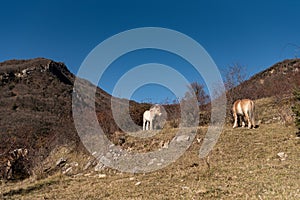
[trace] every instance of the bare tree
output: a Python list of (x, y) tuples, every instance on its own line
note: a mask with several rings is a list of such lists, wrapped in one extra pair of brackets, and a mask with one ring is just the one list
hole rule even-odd
[(198, 104), (200, 107), (201, 108), (206, 104), (207, 104), (209, 100), (209, 96), (206, 93), (204, 89), (204, 86), (201, 84), (197, 82), (193, 82), (192, 84), (191, 82), (191, 88), (195, 94), (196, 98), (197, 98)]
[(189, 88), (189, 93), (194, 95), (197, 101), (197, 103), (199, 107), (199, 125), (205, 125), (209, 123), (210, 121), (210, 107), (209, 103), (210, 99), (205, 90), (204, 89), (204, 85), (201, 84), (197, 82), (192, 82)]
[(246, 77), (246, 69), (244, 66), (237, 63), (232, 65), (231, 65), (226, 68), (223, 72), (224, 72), (224, 82), (225, 88), (227, 91), (234, 88), (235, 87), (245, 81)]
[[(236, 63), (227, 67), (223, 72), (224, 81), (224, 85), (227, 92), (226, 93), (227, 103), (228, 105), (232, 105), (234, 101), (241, 98), (245, 98), (244, 94), (242, 90), (242, 87), (236, 87), (245, 81), (246, 77), (246, 71), (245, 67), (241, 65)], [(227, 106), (227, 122), (231, 122), (232, 118), (231, 106)]]

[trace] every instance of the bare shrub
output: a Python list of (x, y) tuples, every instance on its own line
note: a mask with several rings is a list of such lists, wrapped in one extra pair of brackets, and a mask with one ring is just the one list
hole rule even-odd
[(228, 90), (232, 89), (238, 85), (245, 81), (246, 77), (246, 69), (244, 66), (237, 63), (234, 63), (236, 64), (230, 65), (223, 71), (224, 75), (224, 81), (225, 89)]
[(201, 84), (197, 82), (192, 82), (190, 86), (193, 91), (194, 92), (198, 102), (198, 104), (201, 110), (202, 109), (203, 109), (206, 104), (207, 104), (209, 100), (209, 96), (206, 93), (204, 89), (204, 85)]
[(227, 108), (226, 114), (227, 118), (227, 122), (232, 122), (232, 115), (231, 106), (234, 102), (238, 99), (243, 98), (245, 98), (244, 91), (242, 87), (236, 87), (241, 84), (245, 81), (246, 77), (246, 70), (244, 66), (237, 63), (227, 67), (223, 72), (224, 81), (224, 85), (227, 92), (226, 91), (227, 104), (230, 105)]
[(300, 89), (298, 88), (299, 89), (295, 89), (294, 93), (293, 93), (295, 101), (296, 101), (294, 105), (293, 107), (292, 105), (292, 110), (295, 116), (295, 121), (294, 121), (297, 128), (298, 128), (298, 133), (296, 134), (300, 136)]
[(181, 119), (181, 126), (186, 127), (192, 127), (196, 125), (199, 121), (199, 115), (198, 110), (199, 112), (199, 106), (198, 109), (197, 110), (198, 103), (194, 92), (192, 88), (190, 86), (189, 89), (185, 94), (184, 98), (182, 99), (180, 103), (180, 107), (182, 108)]

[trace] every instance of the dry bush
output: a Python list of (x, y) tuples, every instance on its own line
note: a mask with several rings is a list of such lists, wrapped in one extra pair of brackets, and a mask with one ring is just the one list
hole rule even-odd
[(109, 112), (102, 111), (97, 113), (97, 118), (102, 129), (105, 134), (109, 135), (119, 130), (113, 118), (111, 111)]
[(294, 98), (295, 102), (293, 106), (292, 105), (292, 110), (295, 116), (295, 121), (294, 121), (297, 128), (298, 128), (298, 132), (297, 135), (300, 135), (300, 89), (298, 88), (299, 89), (295, 89), (294, 93), (292, 94), (294, 94)]

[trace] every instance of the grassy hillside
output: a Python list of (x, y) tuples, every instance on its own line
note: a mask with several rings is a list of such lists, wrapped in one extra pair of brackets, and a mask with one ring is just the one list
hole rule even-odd
[[(198, 153), (207, 129), (206, 125), (198, 128), (196, 138), (188, 150), (175, 162), (165, 168), (151, 173), (137, 174), (121, 173), (115, 170), (103, 167), (96, 171), (92, 156), (78, 148), (80, 142), (73, 123), (71, 107), (72, 101), (72, 85), (74, 77), (62, 63), (58, 63), (45, 59), (36, 59), (29, 61), (10, 61), (0, 64), (1, 85), (0, 111), (4, 117), (0, 118), (1, 152), (7, 152), (15, 147), (30, 147), (35, 175), (23, 181), (16, 182), (10, 181), (6, 182), (2, 180), (0, 188), (0, 199), (300, 199), (300, 193), (300, 139), (296, 135), (291, 108), (293, 102), (290, 95), (293, 87), (300, 85), (299, 78), (300, 60), (296, 59), (283, 61), (262, 72), (228, 92), (230, 99), (254, 97), (256, 106), (256, 120), (261, 122), (259, 128), (252, 130), (242, 128), (232, 129), (230, 124), (226, 124), (218, 141), (208, 159), (200, 159)], [(153, 132), (153, 136), (141, 139), (121, 133), (113, 120), (110, 107), (110, 98), (123, 105), (125, 100), (114, 98), (98, 88), (96, 95), (96, 110), (98, 119), (109, 139), (121, 148), (134, 152), (149, 152), (163, 148), (168, 148), (168, 143), (173, 139), (179, 120), (175, 118), (169, 119), (168, 125), (161, 132)], [(141, 115), (150, 105), (130, 102), (130, 115), (136, 124), (141, 125)], [(168, 116), (179, 116), (179, 109), (177, 105), (165, 105)], [(18, 77), (21, 70), (30, 68), (30, 72), (24, 76)], [(58, 168), (56, 162), (63, 158), (66, 165)], [(89, 96), (80, 97), (82, 102), (90, 102)], [(231, 120), (230, 111), (232, 102), (228, 101), (228, 116)], [(134, 134), (146, 134), (141, 131)]]
[[(39, 181), (29, 179), (22, 182), (1, 184), (0, 197), (11, 199), (100, 199), (300, 199), (300, 183), (299, 179), (300, 169), (300, 139), (295, 136), (295, 127), (286, 127), (278, 123), (271, 124), (262, 124), (258, 129), (250, 130), (241, 128), (235, 129), (228, 127), (224, 129), (217, 143), (209, 157), (209, 168), (205, 160), (199, 160), (198, 153), (201, 142), (195, 141), (182, 157), (167, 167), (152, 173), (138, 174), (119, 173), (113, 170), (106, 169), (100, 172), (89, 171), (73, 176), (66, 176), (58, 174)], [(196, 138), (202, 138), (205, 132), (205, 128), (199, 128)], [(163, 132), (164, 138), (168, 138), (172, 131), (168, 130)], [(283, 152), (286, 157), (281, 158), (276, 154)], [(136, 143), (136, 150), (139, 151), (140, 144)], [(153, 146), (150, 150), (157, 147)]]

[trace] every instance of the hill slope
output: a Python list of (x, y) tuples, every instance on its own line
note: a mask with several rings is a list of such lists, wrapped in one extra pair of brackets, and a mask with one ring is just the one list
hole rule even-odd
[[(77, 152), (86, 152), (75, 129), (72, 113), (72, 100), (73, 84), (75, 80), (75, 76), (70, 72), (64, 64), (43, 58), (38, 58), (29, 60), (12, 60), (0, 63), (0, 161), (4, 159), (9, 151), (18, 148), (29, 148), (29, 157), (33, 164), (35, 158), (40, 157), (46, 158), (54, 148), (64, 145), (71, 146)], [(111, 139), (114, 133), (118, 128), (112, 119), (111, 108), (111, 96), (97, 87), (95, 103), (100, 123), (105, 132)], [(145, 109), (145, 105), (140, 105), (132, 101), (130, 103), (132, 109)], [(136, 111), (133, 117), (139, 124), (140, 112)], [(83, 87), (91, 85), (88, 81), (80, 79)], [(82, 97), (81, 102), (89, 102), (89, 97)], [(121, 104), (124, 100), (113, 98), (113, 100)]]
[[(1, 141), (0, 152), (4, 152), (13, 148), (22, 148), (26, 147), (30, 150), (36, 150), (42, 148), (52, 149), (55, 145), (65, 143), (74, 142), (79, 145), (79, 139), (72, 123), (71, 98), (74, 76), (68, 70), (64, 64), (51, 61), (47, 59), (39, 58), (31, 60), (14, 60), (5, 62), (0, 64), (0, 113)], [(29, 155), (34, 156), (34, 154)]]
[[(45, 158), (57, 147), (65, 145), (69, 145), (77, 152), (86, 152), (76, 131), (72, 116), (72, 99), (73, 85), (75, 77), (67, 68), (65, 64), (42, 58), (27, 60), (13, 60), (0, 63), (0, 154), (0, 162), (5, 157), (10, 150), (18, 148), (28, 148), (30, 152), (30, 158), (35, 158), (40, 157)], [(293, 87), (300, 85), (300, 59), (292, 59), (278, 63), (266, 70), (254, 76), (240, 85), (228, 92), (228, 96), (232, 99), (237, 98), (248, 98), (257, 99), (270, 96), (291, 94)], [(111, 111), (111, 99), (122, 105), (128, 100), (114, 98), (99, 88), (97, 88), (95, 101), (97, 117), (104, 131), (108, 135), (109, 139), (114, 140), (116, 136), (115, 134), (119, 129), (113, 119)], [(130, 113), (133, 120), (136, 124), (141, 125), (143, 111), (149, 108), (150, 104), (139, 104), (130, 100)], [(179, 111), (177, 105), (167, 105), (165, 107), (170, 116), (178, 116)], [(81, 97), (81, 102), (86, 102), (90, 101), (89, 96)], [(83, 86), (89, 85), (89, 82), (81, 79)], [(262, 120), (269, 121), (268, 116)]]
[(275, 64), (269, 68), (253, 76), (228, 92), (228, 96), (233, 96), (235, 101), (235, 99), (243, 98), (258, 99), (266, 97), (290, 95), (295, 87), (300, 87), (300, 59), (289, 59)]
[[(299, 164), (300, 166), (299, 151), (300, 140), (293, 134), (296, 130), (292, 127), (285, 127), (279, 124), (262, 125), (260, 128), (251, 130), (240, 128), (225, 127), (216, 145), (210, 155), (209, 168), (205, 161), (200, 159), (198, 155), (201, 142), (195, 140), (191, 146), (177, 161), (162, 169), (151, 173), (140, 173), (136, 174), (118, 173), (103, 170), (99, 172), (89, 171), (73, 176), (66, 176), (56, 175), (43, 180), (35, 181), (26, 180), (17, 185), (10, 183), (0, 185), (0, 198), (17, 199), (296, 199), (300, 199)], [(175, 130), (167, 130), (153, 138), (164, 142)], [(140, 148), (155, 151), (157, 147), (147, 148), (139, 141), (135, 150), (139, 152)], [(199, 128), (196, 138), (202, 138), (207, 128)], [(282, 158), (277, 155), (281, 152), (283, 154)]]

